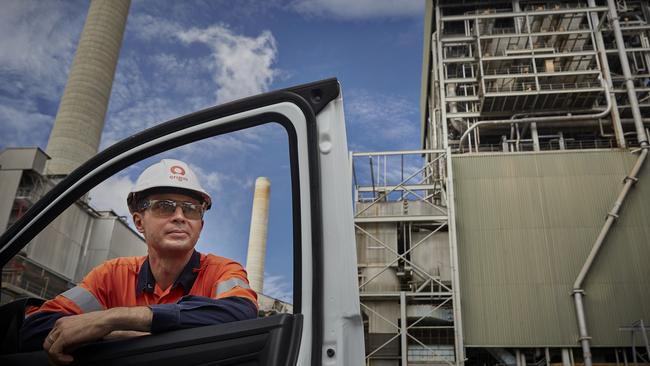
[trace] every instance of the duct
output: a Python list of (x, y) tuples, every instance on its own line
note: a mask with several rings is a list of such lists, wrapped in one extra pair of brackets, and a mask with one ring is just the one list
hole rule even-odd
[(582, 285), (611, 227), (618, 216), (619, 211), (631, 188), (638, 180), (637, 176), (647, 157), (649, 146), (641, 114), (634, 84), (626, 53), (619, 20), (614, 0), (607, 0), (609, 16), (613, 26), (618, 52), (626, 84), (628, 96), (634, 119), (637, 137), (642, 149), (637, 161), (629, 174), (624, 180), (624, 186), (608, 215), (606, 220), (583, 266), (574, 283), (573, 294), (580, 335), (579, 339), (583, 350), (584, 366), (592, 366), (592, 359), (590, 349), (590, 339), (587, 328), (583, 300), (584, 292)]
[[(461, 133), (466, 129), (465, 125), (462, 118), (451, 118), (450, 121), (455, 130)], [(447, 85), (447, 96), (452, 97), (456, 97), (456, 84), (452, 83)], [(457, 113), (458, 111), (457, 102), (450, 102), (450, 113)]]

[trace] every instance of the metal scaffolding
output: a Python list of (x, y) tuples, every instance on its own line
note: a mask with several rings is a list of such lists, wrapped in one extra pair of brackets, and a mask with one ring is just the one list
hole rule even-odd
[[(425, 58), (422, 95), (422, 147), (428, 149), (448, 149), (455, 154), (583, 149), (641, 148), (638, 161), (626, 180), (624, 188), (588, 257), (574, 290), (583, 360), (587, 366), (592, 364), (590, 341), (582, 304), (582, 282), (610, 227), (647, 154), (647, 130), (650, 112), (650, 2), (638, 0), (497, 0), (487, 1), (465, 0), (433, 0), (427, 3)], [(509, 349), (494, 347), (472, 352), (472, 356), (486, 357), (480, 363), (516, 364), (561, 362), (566, 366), (574, 364), (572, 350), (568, 348), (546, 348), (541, 346), (534, 349), (517, 348)], [(444, 176), (452, 186), (450, 164), (435, 166), (434, 180)], [(452, 214), (449, 218), (450, 248), (456, 246)], [(598, 362), (611, 358), (599, 349)], [(425, 164), (435, 164), (435, 158), (425, 156)], [(447, 204), (453, 208), (453, 198), (446, 197)], [(618, 363), (618, 349), (614, 355)]]
[(413, 363), (458, 365), (464, 361), (460, 307), (453, 213), (453, 189), (450, 184), (449, 150), (419, 150), (398, 152), (352, 153), (352, 174), (354, 178), (355, 220), (358, 256), (359, 286), (366, 333), (366, 359), (368, 365), (392, 363), (404, 366)]
[[(443, 148), (448, 144), (458, 152), (515, 151), (530, 151), (638, 146), (633, 125), (633, 112), (616, 46), (615, 34), (606, 2), (593, 0), (571, 1), (471, 1), (441, 0), (434, 3), (431, 45), (431, 67), (428, 110), (430, 148)], [(617, 1), (618, 14), (642, 116), (650, 113), (650, 8), (646, 1)]]

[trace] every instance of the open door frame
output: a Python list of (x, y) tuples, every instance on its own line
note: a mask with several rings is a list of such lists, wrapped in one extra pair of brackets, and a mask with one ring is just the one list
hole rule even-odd
[[(338, 110), (328, 112), (328, 124), (337, 123), (331, 118), (338, 118), (345, 138), (339, 83), (335, 78), (273, 92), (210, 108), (166, 122), (129, 137), (99, 153), (73, 172), (50, 191), (0, 237), (0, 267), (4, 265), (55, 218), (93, 187), (130, 165), (164, 151), (206, 138), (276, 121), (286, 129), (289, 139), (293, 207), (294, 273), (294, 313), (301, 316), (302, 334), (297, 338), (299, 353), (296, 360), (300, 364), (321, 365), (323, 358), (336, 359), (330, 350), (336, 349), (336, 345), (324, 351), (324, 277), (323, 220), (321, 182), (320, 155), (330, 153), (323, 143), (323, 133), (319, 134), (316, 116), (334, 100), (339, 100)], [(360, 323), (360, 315), (356, 321), (354, 311), (344, 315), (355, 323)], [(342, 141), (343, 150), (347, 149), (346, 140)], [(331, 308), (330, 313), (338, 311)], [(344, 234), (349, 236), (349, 230)]]

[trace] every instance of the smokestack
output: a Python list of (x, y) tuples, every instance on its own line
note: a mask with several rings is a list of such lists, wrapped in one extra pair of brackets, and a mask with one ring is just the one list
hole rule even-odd
[(258, 293), (262, 293), (263, 287), (265, 260), (268, 222), (268, 218), (270, 191), (270, 182), (268, 178), (264, 177), (260, 177), (256, 179), (255, 188), (252, 211), (246, 267), (251, 288)]
[(64, 92), (47, 146), (47, 153), (52, 159), (48, 162), (47, 171), (49, 175), (67, 175), (98, 152), (100, 140), (125, 26), (131, 0), (92, 0)]

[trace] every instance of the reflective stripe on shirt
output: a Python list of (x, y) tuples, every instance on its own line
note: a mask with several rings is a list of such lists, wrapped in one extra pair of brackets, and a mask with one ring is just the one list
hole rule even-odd
[(216, 296), (218, 296), (238, 286), (241, 288), (249, 289), (250, 287), (244, 280), (237, 278), (232, 278), (227, 280), (220, 282), (216, 285)]
[(85, 313), (96, 311), (103, 310), (103, 307), (94, 295), (88, 290), (84, 288), (79, 286), (75, 286), (74, 288), (70, 289), (63, 293), (61, 295), (67, 298), (72, 301)]

